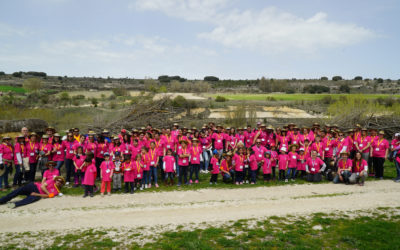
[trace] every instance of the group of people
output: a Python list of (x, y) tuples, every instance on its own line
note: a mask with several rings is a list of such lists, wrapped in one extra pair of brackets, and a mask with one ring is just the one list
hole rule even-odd
[(113, 136), (106, 130), (96, 133), (90, 129), (85, 135), (77, 128), (69, 129), (63, 137), (52, 127), (48, 127), (42, 136), (34, 132), (30, 133), (27, 128), (23, 128), (20, 135), (15, 138), (4, 136), (0, 148), (0, 190), (9, 189), (9, 176), (14, 170), (13, 186), (20, 186), (25, 183), (34, 183), (37, 170), (41, 173), (44, 183), (60, 176), (62, 168), (65, 167), (65, 183), (76, 187), (85, 186), (85, 196), (92, 196), (97, 188), (95, 184), (96, 179), (101, 180), (100, 194), (111, 194), (111, 188), (118, 190), (124, 185), (125, 193), (159, 186), (159, 178), (166, 185), (173, 185), (176, 178), (179, 186), (199, 183), (199, 174), (211, 172), (210, 184), (217, 184), (219, 175), (224, 182), (240, 185), (249, 183), (254, 184), (260, 179), (267, 182), (272, 180), (293, 181), (297, 178), (303, 178), (312, 182), (320, 182), (323, 177), (336, 183), (358, 183), (362, 186), (367, 175), (383, 179), (385, 160), (389, 157), (395, 160), (398, 175), (395, 181), (400, 181), (400, 158), (395, 156), (400, 146), (400, 134), (396, 134), (390, 144), (383, 131), (363, 128), (359, 125), (345, 131), (339, 130), (337, 125), (329, 125), (321, 126), (316, 122), (309, 128), (299, 128), (293, 122), (282, 128), (275, 128), (258, 123), (254, 129), (249, 125), (243, 128), (230, 128), (212, 123), (206, 124), (200, 129), (181, 127), (176, 123), (171, 127), (156, 129), (150, 125), (129, 131), (123, 129)]

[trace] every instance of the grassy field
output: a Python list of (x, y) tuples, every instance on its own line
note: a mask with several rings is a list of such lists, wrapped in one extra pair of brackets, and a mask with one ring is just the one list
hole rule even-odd
[(346, 213), (335, 214), (314, 213), (307, 217), (299, 216), (278, 217), (274, 216), (261, 220), (251, 219), (232, 221), (221, 226), (212, 226), (212, 221), (199, 229), (188, 228), (178, 225), (174, 230), (157, 233), (158, 229), (152, 228), (153, 234), (146, 234), (144, 228), (129, 229), (93, 229), (79, 230), (62, 234), (54, 232), (48, 233), (39, 232), (11, 233), (2, 243), (2, 249), (14, 249), (22, 246), (18, 242), (29, 248), (38, 246), (34, 239), (46, 239), (46, 241), (41, 240), (41, 248), (52, 249), (113, 249), (118, 248), (139, 249), (397, 249), (400, 243), (400, 207), (394, 208), (381, 207), (373, 211), (364, 210)]
[(20, 87), (8, 86), (4, 85), (0, 85), (0, 92), (6, 92), (10, 91), (18, 93), (23, 93), (27, 92), (24, 88)]
[[(248, 101), (252, 100), (257, 101), (264, 101), (270, 98), (275, 98), (276, 100), (289, 101), (295, 101), (299, 100), (314, 101), (323, 99), (325, 97), (329, 96), (336, 99), (342, 96), (356, 96), (360, 94), (283, 94), (285, 93), (279, 94), (229, 94), (221, 93), (219, 94), (213, 94), (207, 95), (213, 98), (218, 96), (222, 96), (230, 100), (239, 101)], [(400, 95), (373, 94), (363, 94), (362, 96), (371, 99), (383, 98), (388, 97), (400, 97)]]

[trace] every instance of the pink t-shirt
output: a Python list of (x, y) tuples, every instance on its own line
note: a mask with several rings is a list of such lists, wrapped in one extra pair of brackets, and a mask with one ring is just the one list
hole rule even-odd
[[(55, 184), (54, 180), (50, 179), (45, 182), (47, 184), (46, 189), (47, 189), (49, 193), (53, 193), (56, 197), (59, 193), (58, 190), (55, 186)], [(39, 193), (42, 194), (47, 194), (41, 189), (42, 183), (38, 182), (37, 182), (35, 184), (38, 189)]]
[(55, 149), (55, 151), (52, 155), (52, 160), (55, 161), (64, 161), (64, 153), (65, 155), (64, 150), (65, 150), (62, 144), (60, 143), (56, 143), (54, 144), (53, 145), (53, 149)]
[(82, 184), (87, 185), (94, 185), (95, 183), (96, 176), (97, 172), (95, 164), (90, 164), (86, 169), (83, 182), (82, 183)]
[[(75, 170), (76, 173), (79, 167), (80, 168), (84, 162), (86, 157), (86, 155), (79, 155), (79, 160), (77, 156), (74, 156), (73, 161), (76, 165)], [(82, 167), (81, 170), (83, 172), (86, 170), (85, 167)]]
[(49, 169), (44, 172), (43, 177), (44, 178), (46, 178), (46, 180), (53, 180), (56, 176), (60, 176), (60, 174), (59, 170), (54, 168), (55, 169), (51, 170)]
[(296, 152), (292, 153), (294, 152), (289, 152), (288, 157), (289, 157), (288, 168), (295, 168), (297, 167), (298, 155)]
[(339, 160), (337, 164), (337, 166), (339, 170), (339, 171), (348, 169), (349, 168), (350, 168), (350, 172), (352, 171), (353, 163), (351, 159), (347, 159), (347, 160), (345, 163), (344, 160)]
[(100, 166), (101, 173), (102, 179), (102, 181), (112, 181), (111, 177), (111, 173), (114, 168), (114, 163), (111, 161), (103, 161)]
[(368, 165), (367, 160), (366, 162), (363, 158), (361, 161), (361, 164), (360, 162), (356, 162), (356, 164), (353, 164), (353, 167), (352, 172), (355, 173), (359, 173), (365, 170), (366, 168), (367, 170)]
[(316, 158), (314, 161), (312, 158), (308, 158), (306, 162), (306, 164), (310, 173), (315, 174), (319, 172), (324, 163), (320, 158)]
[(219, 160), (217, 158), (213, 157), (212, 156), (210, 163), (212, 167), (211, 175), (212, 174), (219, 174), (219, 165), (220, 167)]
[[(258, 164), (257, 164), (258, 162), (256, 157), (255, 154), (253, 154), (249, 157), (250, 169), (253, 170), (257, 170), (258, 168)], [(266, 158), (262, 158), (263, 161)]]
[[(368, 145), (369, 142), (370, 144), (371, 138), (369, 136), (363, 137), (359, 136), (357, 141), (356, 141), (360, 150), (361, 150)], [(361, 152), (363, 153), (369, 153), (370, 148), (369, 147), (367, 148), (366, 149)]]
[(100, 158), (103, 159), (104, 157), (104, 153), (109, 152), (108, 146), (107, 143), (98, 143), (96, 148), (96, 152), (95, 154), (96, 158)]
[(262, 161), (264, 158), (264, 153), (268, 151), (267, 150), (264, 146), (256, 147), (258, 146), (253, 146), (252, 148), (254, 152), (255, 157), (257, 161), (258, 162)]
[(134, 161), (133, 163), (134, 167), (133, 165), (135, 179), (138, 179), (139, 180), (143, 178), (143, 168), (141, 167), (141, 163), (136, 161)]
[(190, 152), (191, 158), (190, 160), (191, 164), (200, 164), (200, 155), (202, 152), (202, 150), (200, 146), (199, 145), (195, 147), (194, 146), (190, 148)]
[[(18, 158), (17, 156), (19, 153), (21, 157), (21, 161), (24, 156), (25, 146), (24, 144), (21, 145), (20, 143), (16, 143), (14, 147), (14, 161), (15, 165), (20, 164), (20, 162), (18, 162)], [(21, 163), (22, 165), (22, 162)]]
[(168, 135), (164, 135), (163, 137), (162, 135), (162, 144), (163, 148), (167, 149), (165, 150), (171, 149), (174, 153), (175, 149), (175, 146), (176, 142), (175, 138), (171, 135), (167, 136)]
[(224, 139), (224, 135), (223, 133), (217, 134), (219, 133), (215, 133), (212, 135), (212, 139), (214, 139), (214, 145), (215, 149), (219, 150), (223, 149), (223, 141), (225, 138)]
[(271, 160), (267, 158), (264, 159), (264, 164), (262, 166), (263, 174), (271, 174)]
[(122, 165), (122, 168), (124, 172), (124, 182), (134, 182), (135, 173), (134, 169), (135, 165), (131, 162), (127, 163), (128, 162), (124, 162)]
[(308, 157), (305, 154), (301, 155), (299, 153), (298, 157), (297, 166), (297, 170), (300, 171), (305, 171), (306, 169), (306, 162)]
[[(189, 157), (185, 157), (183, 158), (179, 157), (178, 160), (178, 165), (181, 166), (188, 166), (189, 164)], [(177, 154), (178, 152), (178, 156), (185, 154), (190, 154), (190, 150), (188, 148), (182, 149), (184, 148), (179, 148)]]
[(279, 170), (286, 170), (288, 161), (289, 160), (289, 156), (286, 154), (281, 154), (279, 155), (278, 156), (278, 162)]
[(74, 151), (75, 147), (74, 146), (75, 142), (65, 141), (63, 141), (63, 148), (65, 149), (66, 155), (66, 159), (73, 159), (74, 155)]
[(243, 155), (235, 154), (232, 159), (232, 164), (234, 165), (235, 171), (237, 171), (242, 172), (244, 168), (244, 162), (246, 159), (247, 158)]
[(389, 147), (389, 144), (387, 140), (385, 139), (377, 139), (379, 140), (375, 140), (372, 144), (372, 156), (375, 157), (384, 158), (386, 155), (386, 151)]
[(170, 173), (174, 172), (175, 157), (174, 159), (174, 157), (170, 155), (165, 155), (167, 156), (164, 156), (163, 160), (165, 164), (165, 172)]

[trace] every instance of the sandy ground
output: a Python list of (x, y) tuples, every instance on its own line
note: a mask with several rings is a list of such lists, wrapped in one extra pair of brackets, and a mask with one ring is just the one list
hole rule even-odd
[(232, 220), (252, 218), (264, 218), (269, 216), (304, 215), (316, 212), (328, 212), (362, 210), (380, 207), (400, 207), (400, 185), (391, 181), (370, 181), (363, 187), (356, 185), (347, 186), (340, 184), (310, 184), (283, 186), (234, 189), (204, 189), (193, 191), (184, 191), (141, 193), (130, 195), (114, 195), (103, 197), (84, 198), (75, 196), (65, 196), (53, 199), (42, 200), (34, 204), (16, 209), (10, 209), (6, 206), (0, 206), (0, 233), (48, 230), (68, 230), (88, 228), (112, 228), (125, 227), (129, 228), (161, 226), (187, 224), (200, 224), (206, 222), (224, 223)]

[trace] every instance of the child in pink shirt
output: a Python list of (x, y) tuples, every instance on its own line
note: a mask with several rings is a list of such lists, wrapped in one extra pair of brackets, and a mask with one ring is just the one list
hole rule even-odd
[(297, 167), (297, 171), (300, 171), (300, 178), (304, 178), (306, 174), (306, 164), (307, 156), (305, 154), (304, 148), (300, 148), (299, 154), (298, 156)]
[(216, 152), (211, 159), (210, 163), (211, 165), (212, 170), (211, 172), (210, 185), (213, 184), (217, 184), (217, 182), (219, 171), (219, 167), (220, 165), (219, 160), (219, 156), (218, 152)]
[[(256, 179), (258, 167), (258, 163), (256, 155), (257, 153), (250, 149), (251, 152), (248, 158), (249, 165), (250, 169), (250, 174), (251, 184), (255, 184), (256, 183)], [(260, 162), (264, 163), (261, 161), (264, 160), (263, 158)]]
[(134, 160), (134, 167), (133, 167), (135, 179), (134, 177), (134, 190), (137, 190), (139, 187), (141, 191), (142, 189), (143, 191), (143, 182), (142, 184), (143, 176), (143, 166), (141, 160), (141, 155), (139, 154), (137, 154), (135, 159)]
[(86, 155), (83, 154), (83, 149), (82, 147), (78, 147), (77, 149), (77, 153), (74, 157), (73, 159), (73, 163), (75, 168), (74, 185), (74, 187), (78, 187), (80, 182), (82, 182), (84, 176), (85, 168), (85, 164)]
[(111, 195), (111, 182), (113, 174), (114, 169), (114, 165), (112, 161), (110, 161), (110, 156), (108, 152), (104, 154), (104, 160), (101, 164), (100, 166), (101, 180), (102, 180), (101, 187), (101, 195), (104, 196), (105, 189), (107, 188), (107, 191), (108, 195)]
[(265, 151), (265, 156), (264, 161), (262, 166), (264, 182), (272, 180), (271, 179), (271, 167), (272, 163), (271, 158), (271, 153), (272, 152), (268, 151), (266, 153)]
[(97, 171), (95, 164), (94, 165), (90, 159), (85, 159), (84, 164), (85, 166), (86, 164), (86, 170), (84, 174), (84, 178), (82, 184), (83, 184), (85, 189), (84, 198), (90, 195), (90, 197), (93, 197), (94, 195), (93, 188), (94, 188)]
[(127, 157), (122, 165), (122, 167), (124, 174), (125, 192), (128, 193), (130, 189), (130, 193), (133, 194), (134, 192), (134, 170), (135, 164), (131, 162), (131, 161), (130, 157)]
[(278, 157), (278, 161), (279, 175), (279, 180), (283, 181), (284, 179), (285, 181), (285, 172), (288, 167), (288, 163), (289, 159), (288, 155), (286, 153), (286, 148), (281, 148), (281, 153)]
[(278, 154), (276, 150), (276, 146), (271, 146), (271, 155), (270, 159), (271, 161), (271, 165), (272, 179), (274, 179), (275, 181), (276, 175), (276, 168), (278, 156)]
[(171, 186), (174, 185), (174, 174), (176, 171), (176, 163), (175, 159), (172, 155), (172, 149), (170, 148), (168, 148), (166, 152), (166, 156), (164, 156), (163, 161), (163, 168), (165, 175), (165, 185), (168, 186), (168, 179), (170, 179), (170, 184)]
[(290, 179), (290, 177), (293, 182), (295, 180), (297, 164), (298, 159), (298, 155), (296, 152), (297, 148), (298, 148), (297, 144), (294, 144), (289, 147), (290, 151), (288, 155), (288, 171), (286, 177), (285, 182), (288, 182), (288, 179)]

